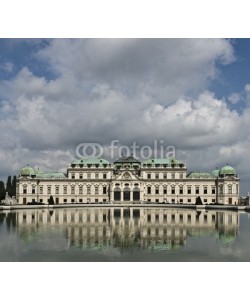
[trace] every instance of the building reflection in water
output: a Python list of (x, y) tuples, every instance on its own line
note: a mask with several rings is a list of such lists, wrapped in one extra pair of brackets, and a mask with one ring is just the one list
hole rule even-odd
[[(130, 250), (136, 248), (156, 250), (172, 250), (184, 246), (189, 236), (213, 236), (228, 244), (234, 241), (239, 231), (239, 216), (237, 212), (229, 211), (202, 211), (178, 209), (136, 208), (80, 208), (76, 209), (66, 208), (68, 209), (42, 210), (35, 210), (31, 209), (8, 213), (5, 215), (6, 223), (9, 229), (17, 230), (20, 236), (24, 240), (32, 240), (41, 232), (56, 232), (60, 231), (66, 238), (69, 246), (73, 246), (80, 249), (99, 250), (109, 247), (115, 247), (121, 250)], [(0, 222), (3, 222), (3, 214), (1, 214)]]

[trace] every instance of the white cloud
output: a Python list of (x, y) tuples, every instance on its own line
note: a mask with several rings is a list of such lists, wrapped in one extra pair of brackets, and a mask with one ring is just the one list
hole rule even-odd
[(9, 73), (11, 73), (12, 72), (14, 68), (14, 64), (10, 62), (8, 62), (4, 63), (4, 64), (0, 66), (0, 70), (1, 69)]
[(230, 103), (235, 104), (237, 104), (241, 99), (241, 95), (237, 93), (231, 93), (233, 94), (229, 95), (228, 99)]
[[(51, 165), (53, 169), (66, 167), (73, 157), (75, 145), (84, 142), (97, 142), (107, 145), (114, 139), (119, 139), (121, 143), (129, 145), (134, 141), (141, 145), (152, 144), (154, 139), (164, 139), (168, 145), (176, 146), (179, 158), (187, 161), (193, 168), (210, 170), (227, 162), (231, 163), (247, 176), (244, 170), (250, 163), (242, 163), (242, 154), (250, 161), (248, 151), (250, 112), (248, 108), (241, 114), (229, 108), (223, 99), (217, 99), (213, 93), (209, 92), (209, 83), (218, 76), (217, 64), (228, 64), (234, 60), (233, 49), (229, 41), (216, 39), (174, 40), (103, 40), (55, 40), (37, 54), (59, 76), (54, 80), (37, 77), (25, 66), (12, 80), (0, 82), (1, 96), (4, 100), (1, 105), (0, 136), (2, 144), (0, 159), (3, 174), (8, 173), (10, 164), (13, 172), (27, 163), (38, 164), (47, 168)], [(240, 96), (235, 93), (228, 98), (233, 103), (238, 103)]]

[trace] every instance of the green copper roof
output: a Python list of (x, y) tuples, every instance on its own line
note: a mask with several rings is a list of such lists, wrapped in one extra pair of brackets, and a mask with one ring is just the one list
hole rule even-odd
[(122, 157), (118, 159), (113, 163), (115, 164), (141, 164), (141, 162), (140, 161), (136, 159), (131, 155), (131, 156), (126, 157)]
[(76, 165), (80, 166), (80, 165), (84, 166), (91, 165), (108, 165), (109, 163), (106, 159), (102, 158), (88, 157), (90, 158), (83, 158), (79, 160), (73, 162), (71, 165)]
[(23, 168), (22, 167), (20, 174), (20, 175), (24, 176), (28, 176), (35, 175), (34, 169), (28, 166), (27, 166)]
[(142, 163), (145, 164), (152, 164), (157, 165), (157, 164), (161, 165), (165, 165), (165, 164), (170, 166), (173, 165), (177, 165), (182, 164), (184, 163), (178, 160), (173, 158), (174, 159), (166, 158), (151, 158), (146, 160)]
[(198, 179), (203, 179), (212, 178), (212, 175), (210, 173), (202, 172), (192, 172), (186, 176), (189, 178)]
[(219, 171), (220, 170), (216, 169), (211, 172), (213, 173), (211, 173), (213, 177), (218, 177), (219, 175)]
[(228, 166), (225, 166), (222, 168), (221, 169), (219, 172), (219, 175), (236, 175), (236, 172), (234, 168), (230, 166), (226, 165)]

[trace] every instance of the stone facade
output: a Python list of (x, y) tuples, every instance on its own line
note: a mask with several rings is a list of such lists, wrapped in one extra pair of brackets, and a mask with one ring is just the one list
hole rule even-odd
[(85, 158), (71, 163), (67, 170), (66, 174), (55, 172), (45, 172), (28, 166), (22, 169), (17, 180), (17, 202), (20, 204), (26, 204), (30, 202), (37, 202), (48, 203), (48, 199), (52, 196), (55, 204), (68, 203), (149, 203), (166, 203), (195, 204), (198, 197), (205, 204), (219, 203), (222, 204), (238, 204), (239, 194), (239, 178), (234, 169), (230, 166), (226, 166), (210, 173), (192, 172), (187, 174), (186, 164), (175, 159), (148, 159), (142, 163), (131, 156), (121, 158), (112, 163), (102, 158)]

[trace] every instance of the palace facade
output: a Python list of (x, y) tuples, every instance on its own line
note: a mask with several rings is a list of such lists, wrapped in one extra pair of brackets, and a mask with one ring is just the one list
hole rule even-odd
[(215, 203), (224, 204), (238, 204), (239, 196), (239, 178), (234, 168), (227, 165), (210, 173), (202, 172), (195, 172), (187, 173), (187, 169), (186, 164), (176, 159), (162, 159), (152, 158), (142, 162), (131, 156), (128, 157), (122, 157), (112, 163), (102, 158), (85, 158), (72, 162), (65, 173), (55, 172), (45, 172), (39, 169), (27, 166), (22, 169), (17, 180), (17, 200), (18, 204), (26, 204), (30, 202), (39, 202), (47, 204), (50, 197), (52, 196), (55, 204), (80, 203), (151, 203), (195, 204), (198, 197), (202, 204), (211, 204)]

